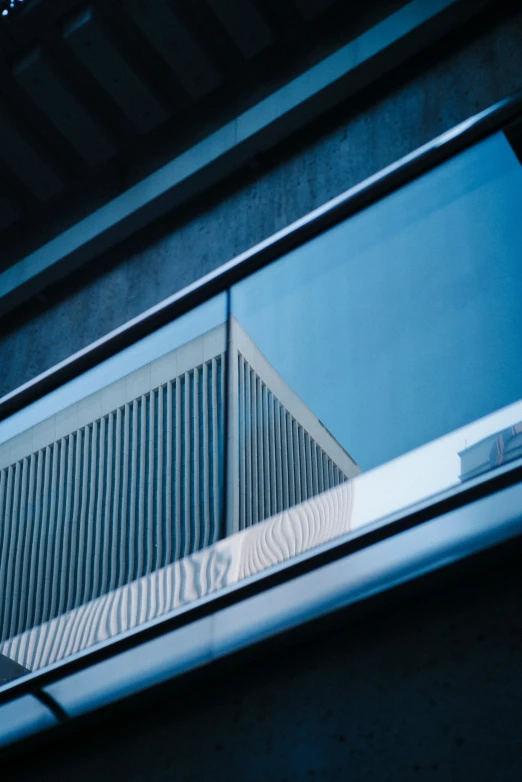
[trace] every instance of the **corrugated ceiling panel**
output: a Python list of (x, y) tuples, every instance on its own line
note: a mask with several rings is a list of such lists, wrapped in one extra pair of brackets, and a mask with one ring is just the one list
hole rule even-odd
[(127, 0), (126, 9), (144, 34), (166, 62), (181, 84), (193, 98), (199, 98), (207, 94), (219, 84), (222, 78), (220, 73), (177, 16), (162, 0), (147, 1)]
[(117, 47), (97, 14), (88, 9), (65, 28), (64, 36), (68, 44), (80, 60), (140, 132), (147, 132), (163, 123), (168, 118), (168, 112), (159, 102)]
[(85, 161), (92, 166), (105, 162), (114, 155), (115, 150), (112, 144), (83, 106), (65, 86), (55, 70), (50, 64), (40, 50), (34, 50), (31, 54), (18, 63), (14, 70), (14, 78), (24, 91), (47, 116)]
[(3, 26), (0, 29), (0, 52), (2, 59), (9, 57), (16, 51), (16, 46), (12, 40), (11, 40)]
[(14, 223), (19, 217), (19, 215), (15, 209), (9, 201), (5, 199), (0, 197), (0, 231), (2, 231)]
[(27, 190), (40, 200), (45, 201), (61, 193), (64, 189), (65, 184), (54, 170), (12, 123), (5, 115), (5, 111), (0, 108), (0, 157), (10, 169)]
[(330, 7), (336, 0), (293, 0), (293, 2), (296, 7), (302, 14), (306, 18), (311, 18), (318, 15)]
[(269, 26), (266, 20), (252, 0), (206, 0), (224, 27), (234, 40), (242, 53), (246, 57), (254, 56), (270, 46), (275, 42), (275, 35)]

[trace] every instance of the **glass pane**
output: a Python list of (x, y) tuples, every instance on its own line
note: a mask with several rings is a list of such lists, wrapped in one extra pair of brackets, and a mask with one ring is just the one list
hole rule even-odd
[(522, 373), (514, 357), (522, 342), (522, 324), (517, 316), (522, 280), (516, 252), (522, 184), (520, 164), (504, 136), (499, 133), (315, 239), (233, 288), (226, 361), (225, 294), (170, 324), (0, 424), (0, 681), (49, 665), (237, 583), (317, 547), (449, 489), (454, 490), (522, 458)]
[[(88, 621), (73, 629), (71, 623), (81, 606), (93, 606), (93, 602), (215, 542), (223, 536), (224, 426), (226, 322), (226, 294), (222, 295), (157, 331), (0, 424), (0, 643), (0, 653), (29, 669), (66, 655), (75, 632), (82, 644), (97, 630), (90, 612)], [(116, 635), (127, 625), (122, 612), (120, 616), (112, 615), (106, 635)], [(0, 659), (0, 679), (8, 677), (9, 661)]]
[[(237, 430), (233, 433), (237, 463), (235, 503), (229, 502), (229, 514), (239, 530), (356, 475), (371, 470), (522, 397), (522, 365), (516, 358), (522, 348), (522, 320), (519, 314), (522, 291), (522, 267), (519, 262), (522, 167), (504, 135), (499, 133), (312, 240), (234, 287), (232, 294), (233, 330), (237, 335), (234, 353), (238, 376)], [(403, 482), (411, 481), (410, 497), (419, 500), (419, 485), (427, 495), (481, 473), (502, 427), (516, 424), (522, 416), (513, 412), (501, 426), (491, 422), (474, 439), (485, 441), (471, 449), (473, 438), (455, 445), (455, 452), (438, 461), (433, 454), (417, 470), (411, 461), (397, 492), (385, 481), (375, 499), (382, 513), (407, 497)], [(503, 449), (514, 454), (516, 439)]]

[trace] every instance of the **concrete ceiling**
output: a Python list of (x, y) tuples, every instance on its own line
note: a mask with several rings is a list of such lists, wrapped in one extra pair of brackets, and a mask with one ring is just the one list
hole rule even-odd
[[(34, 244), (48, 239), (147, 174), (212, 129), (240, 107), (245, 107), (310, 63), (311, 51), (318, 59), (341, 38), (349, 37), (353, 23), (353, 5), (345, 0), (94, 0), (87, 5), (80, 0), (0, 0), (0, 97), (0, 270), (9, 266)], [(381, 0), (368, 4), (364, 16), (373, 5), (377, 18), (392, 12), (401, 2)]]

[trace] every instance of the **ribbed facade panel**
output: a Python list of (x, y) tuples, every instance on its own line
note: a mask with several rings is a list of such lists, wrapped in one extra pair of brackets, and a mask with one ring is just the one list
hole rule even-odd
[(0, 638), (4, 640), (77, 607), (215, 542), (221, 537), (220, 520), (222, 515), (220, 492), (223, 480), (224, 404), (224, 356), (220, 355), (181, 375), (0, 471)]
[(303, 426), (283, 405), (242, 354), (238, 352), (238, 406), (239, 522), (238, 529), (244, 529), (342, 483), (348, 478), (310, 435)]

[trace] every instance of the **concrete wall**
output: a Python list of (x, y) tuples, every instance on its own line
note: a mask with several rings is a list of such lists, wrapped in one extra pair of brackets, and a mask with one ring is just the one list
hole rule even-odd
[(259, 168), (238, 173), (232, 180), (172, 216), (75, 277), (47, 292), (44, 301), (35, 301), (2, 321), (0, 331), (0, 395), (7, 392), (244, 250), (467, 117), (522, 87), (522, 12), (509, 16), (492, 10), (432, 52), (416, 60), (365, 95), (338, 108), (331, 117), (261, 160)]
[(268, 654), (210, 680), (170, 695), (157, 705), (85, 728), (81, 740), (66, 739), (12, 759), (8, 768), (17, 782), (62, 782), (104, 779), (191, 782), (302, 782), (308, 780), (363, 782), (468, 782), (511, 782), (520, 778), (520, 724), (522, 716), (522, 674), (520, 668), (522, 620), (519, 608), (522, 597), (522, 583), (517, 563), (484, 571), (436, 592), (392, 606), (293, 647)]

